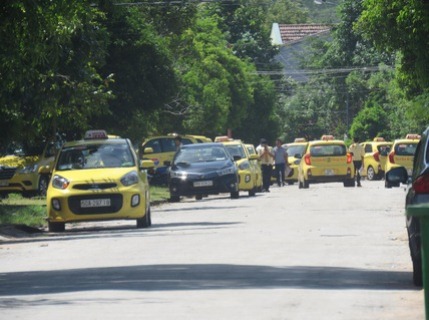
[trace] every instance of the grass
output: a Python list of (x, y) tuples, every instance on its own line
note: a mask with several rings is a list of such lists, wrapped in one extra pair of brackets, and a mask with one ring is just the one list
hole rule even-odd
[[(38, 228), (47, 226), (46, 219), (46, 198), (25, 198), (18, 194), (11, 194), (5, 199), (0, 200), (0, 225), (26, 225), (26, 226)], [(151, 191), (151, 203), (153, 204), (165, 201), (169, 198), (169, 193), (167, 188), (163, 187), (157, 187), (151, 186), (150, 193)]]

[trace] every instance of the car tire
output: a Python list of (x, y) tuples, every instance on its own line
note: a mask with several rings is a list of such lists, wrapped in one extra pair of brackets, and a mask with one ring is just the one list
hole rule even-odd
[(367, 179), (371, 181), (376, 179), (376, 176), (374, 168), (371, 166), (370, 165), (367, 169)]
[(144, 216), (145, 217), (139, 218), (136, 220), (136, 224), (137, 228), (148, 228), (151, 224), (151, 219), (150, 214), (151, 216), (150, 208), (149, 208)]
[(48, 176), (44, 175), (42, 175), (39, 177), (38, 190), (38, 195), (41, 197), (46, 197), (48, 187), (49, 183), (49, 181)]
[(344, 187), (355, 187), (355, 183), (354, 179), (348, 179), (343, 182)]
[(256, 195), (256, 187), (255, 187), (251, 190), (249, 190), (249, 197), (252, 197)]
[(239, 197), (239, 191), (233, 191), (235, 192), (231, 192), (230, 195), (231, 199), (238, 199)]
[(385, 180), (385, 188), (392, 188), (392, 186), (389, 182)]
[(170, 195), (170, 202), (180, 202), (180, 196)]
[(202, 200), (203, 196), (201, 195), (196, 195), (195, 198), (197, 200)]
[(48, 228), (49, 232), (64, 232), (65, 230), (65, 223), (63, 222), (54, 222), (48, 221)]
[(422, 261), (417, 259), (415, 260), (413, 260), (413, 284), (418, 287), (423, 287), (423, 278)]

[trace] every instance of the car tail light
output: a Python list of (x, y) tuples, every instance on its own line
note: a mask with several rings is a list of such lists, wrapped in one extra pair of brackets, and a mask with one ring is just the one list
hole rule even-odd
[(311, 158), (310, 154), (306, 154), (304, 157), (305, 164), (310, 165), (311, 165)]
[(374, 159), (378, 162), (380, 161), (379, 152), (375, 152), (373, 155)]
[(424, 194), (429, 193), (429, 175), (425, 174), (427, 175), (422, 175), (417, 178), (413, 184), (413, 188), (416, 194)]
[(395, 156), (395, 152), (393, 151), (389, 153), (389, 162), (391, 163), (395, 163), (394, 156)]
[(353, 158), (352, 155), (353, 154), (347, 153), (347, 162), (348, 164), (352, 163)]

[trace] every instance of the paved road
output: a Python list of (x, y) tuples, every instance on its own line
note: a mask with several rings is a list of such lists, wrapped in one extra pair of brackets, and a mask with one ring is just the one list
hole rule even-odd
[(311, 185), (308, 190), (299, 190), (297, 185), (271, 189), (271, 193), (259, 194), (251, 199), (244, 195), (238, 201), (224, 197), (211, 197), (198, 202), (190, 199), (183, 202), (153, 207), (153, 228), (146, 230), (136, 230), (132, 221), (124, 221), (68, 225), (65, 234), (45, 234), (0, 242), (0, 319), (265, 319), (327, 319), (332, 320), (375, 319), (424, 319), (423, 292), (413, 287), (410, 261), (404, 224), (403, 208), (405, 192), (403, 188), (385, 189), (383, 182), (363, 181), (363, 188), (345, 188), (340, 184)]

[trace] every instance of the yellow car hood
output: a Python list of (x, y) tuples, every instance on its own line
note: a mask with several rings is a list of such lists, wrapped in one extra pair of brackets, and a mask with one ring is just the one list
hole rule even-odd
[(123, 176), (132, 171), (136, 171), (135, 167), (128, 167), (126, 168), (108, 168), (89, 169), (62, 171), (58, 171), (54, 172), (54, 175), (59, 175), (74, 183), (77, 182), (101, 182), (116, 181), (120, 180)]

